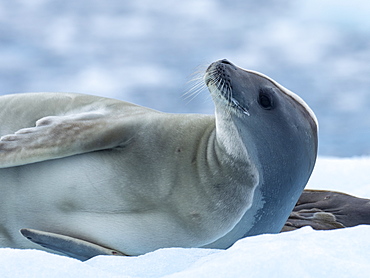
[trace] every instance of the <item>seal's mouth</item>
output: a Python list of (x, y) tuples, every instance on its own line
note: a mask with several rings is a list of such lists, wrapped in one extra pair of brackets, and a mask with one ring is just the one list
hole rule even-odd
[(235, 70), (238, 68), (225, 59), (213, 63), (208, 67), (204, 76), (204, 81), (213, 97), (220, 100), (224, 103), (229, 107), (241, 111), (244, 115), (251, 116), (247, 108), (243, 106), (234, 98), (233, 93), (233, 88), (231, 82), (231, 76), (226, 72), (225, 67), (230, 66)]
[(244, 107), (240, 105), (238, 101), (231, 97), (230, 100), (233, 106), (238, 109), (242, 111), (242, 113), (248, 116), (250, 116), (250, 114), (248, 110)]

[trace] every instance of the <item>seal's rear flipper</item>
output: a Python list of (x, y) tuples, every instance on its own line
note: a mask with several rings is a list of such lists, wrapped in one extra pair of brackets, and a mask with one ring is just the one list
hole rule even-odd
[(291, 213), (282, 231), (289, 231), (298, 229), (304, 226), (310, 226), (314, 229), (319, 230), (325, 230), (351, 227), (363, 224), (370, 225), (370, 200), (353, 196), (340, 192), (320, 190), (304, 190), (297, 203), (294, 209)]
[(30, 229), (20, 229), (21, 234), (31, 241), (40, 245), (46, 248), (59, 252), (63, 253), (71, 257), (84, 261), (98, 255), (119, 255), (124, 256), (124, 254), (118, 251), (101, 246), (87, 241), (63, 235), (53, 233)]

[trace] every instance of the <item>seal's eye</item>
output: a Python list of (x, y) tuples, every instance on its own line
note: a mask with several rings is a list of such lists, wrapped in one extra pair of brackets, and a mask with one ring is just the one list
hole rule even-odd
[(261, 88), (259, 91), (259, 93), (258, 102), (263, 109), (270, 110), (274, 108), (274, 105), (273, 88)]

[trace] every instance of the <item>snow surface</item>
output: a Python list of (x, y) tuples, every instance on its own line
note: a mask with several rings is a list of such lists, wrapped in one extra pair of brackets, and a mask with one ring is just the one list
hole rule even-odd
[[(251, 237), (240, 240), (227, 250), (168, 248), (159, 250), (137, 257), (98, 256), (85, 262), (36, 250), (21, 250), (6, 248), (0, 248), (0, 277), (126, 277), (230, 277), (348, 277), (370, 277), (370, 226), (364, 226), (328, 231), (314, 231), (309, 226), (296, 231), (279, 234), (270, 234)], [(321, 157), (318, 161), (311, 179), (307, 187), (317, 189), (327, 189), (341, 191), (363, 197), (370, 198), (370, 157), (340, 159)]]

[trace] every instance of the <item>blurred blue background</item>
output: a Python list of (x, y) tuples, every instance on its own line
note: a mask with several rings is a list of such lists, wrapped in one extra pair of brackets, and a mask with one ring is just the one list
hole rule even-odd
[(167, 112), (194, 113), (213, 113), (213, 104), (206, 90), (190, 102), (182, 96), (193, 85), (189, 82), (193, 73), (206, 68), (211, 61), (226, 58), (241, 67), (259, 71), (269, 76), (299, 95), (313, 108), (320, 122), (320, 143), (319, 154), (327, 156), (353, 156), (370, 155), (370, 2), (366, 0), (337, 1), (264, 0), (260, 1), (242, 0), (231, 1), (223, 0), (152, 1), (148, 0), (125, 1), (111, 0), (48, 1), (44, 0), (0, 0), (0, 94), (43, 91), (82, 92), (121, 99)]

